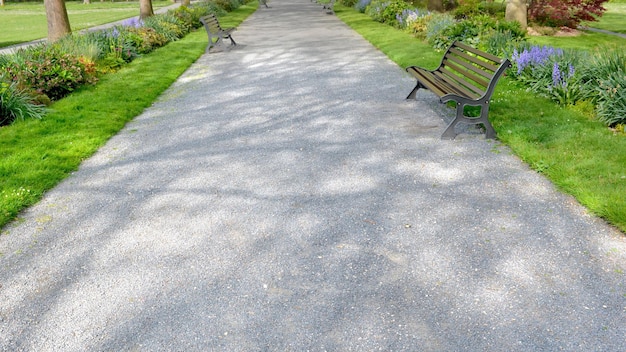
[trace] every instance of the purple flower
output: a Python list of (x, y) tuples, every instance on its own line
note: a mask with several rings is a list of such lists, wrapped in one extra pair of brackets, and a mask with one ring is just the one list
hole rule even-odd
[(530, 51), (526, 49), (521, 53), (517, 52), (517, 50), (514, 51), (512, 58), (517, 64), (518, 68), (518, 74), (520, 74), (526, 67), (539, 66), (544, 64), (549, 61), (550, 57), (563, 55), (562, 49), (555, 49), (555, 48), (546, 46), (542, 47), (536, 46), (530, 47)]
[(138, 17), (134, 17), (122, 22), (122, 26), (132, 27), (137, 28), (141, 27), (144, 25), (143, 21), (139, 18)]
[(558, 63), (555, 62), (553, 66), (552, 75), (553, 86), (556, 87), (563, 86), (565, 82), (563, 82), (561, 74)]

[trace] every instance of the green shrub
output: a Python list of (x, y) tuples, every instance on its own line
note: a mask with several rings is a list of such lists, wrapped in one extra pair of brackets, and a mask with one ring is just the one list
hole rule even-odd
[(497, 56), (510, 58), (515, 48), (525, 41), (526, 33), (521, 27), (520, 23), (516, 21), (505, 21), (501, 20), (496, 22), (494, 28), (487, 28), (482, 31), (479, 37), (479, 48), (483, 50), (491, 53)]
[(212, 0), (215, 4), (227, 12), (233, 11), (234, 10), (238, 8), (242, 4), (237, 0)]
[(46, 111), (44, 106), (33, 103), (32, 98), (25, 90), (18, 89), (16, 82), (8, 82), (6, 78), (0, 77), (0, 126), (7, 125), (12, 123), (17, 120), (23, 120), (29, 118), (41, 119)]
[(348, 7), (352, 7), (356, 5), (357, 4), (357, 0), (340, 0), (340, 3), (345, 6)]
[(131, 27), (126, 30), (128, 31), (127, 36), (128, 40), (133, 43), (133, 45), (136, 49), (139, 54), (143, 54), (148, 53), (159, 47), (164, 46), (168, 42), (167, 38), (152, 28), (146, 27), (141, 27), (137, 28)]
[(451, 15), (444, 13), (443, 14), (435, 13), (432, 17), (428, 23), (426, 31), (426, 39), (428, 43), (438, 50), (446, 49), (449, 45), (449, 38), (445, 35), (444, 31), (456, 23), (454, 19)]
[(407, 19), (407, 27), (406, 25), (407, 30), (418, 38), (425, 39), (428, 25), (433, 16), (431, 13), (426, 13), (420, 16), (419, 16), (414, 19), (410, 18)]
[(91, 61), (60, 52), (58, 48), (52, 45), (40, 45), (26, 49), (20, 56), (22, 58), (9, 63), (5, 68), (6, 74), (12, 81), (16, 82), (19, 89), (32, 89), (38, 94), (42, 94), (53, 100), (61, 99), (78, 87), (85, 84), (96, 84), (95, 66)]
[(189, 7), (185, 6), (181, 6), (170, 12), (171, 14), (178, 18), (184, 24), (191, 29), (201, 27), (202, 25), (199, 19), (208, 13), (205, 7), (199, 6), (191, 6)]
[(207, 0), (192, 4), (196, 8), (202, 9), (202, 10), (206, 12), (202, 15), (211, 13), (217, 15), (218, 17), (221, 16), (225, 15), (227, 12), (221, 7), (213, 1), (205, 1)]
[(367, 8), (366, 13), (375, 20), (398, 28), (402, 26), (402, 13), (406, 10), (410, 9), (411, 5), (402, 0), (392, 0), (383, 2), (379, 0), (373, 0)]
[(354, 6), (356, 10), (360, 12), (361, 13), (365, 13), (368, 8), (370, 5), (372, 0), (358, 0)]
[(608, 126), (613, 127), (620, 125), (626, 125), (626, 70), (610, 73), (608, 77), (599, 79), (599, 85), (596, 90), (598, 94), (597, 105), (597, 118)]
[(163, 36), (169, 41), (175, 41), (183, 37), (189, 30), (176, 16), (169, 14), (162, 14), (149, 17), (143, 20), (146, 27), (154, 29), (158, 33)]

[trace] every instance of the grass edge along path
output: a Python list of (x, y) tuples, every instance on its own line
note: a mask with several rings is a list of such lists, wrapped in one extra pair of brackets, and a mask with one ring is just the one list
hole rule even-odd
[[(192, 64), (203, 54), (207, 45), (207, 35), (203, 27), (178, 40), (133, 61), (117, 72), (104, 75), (97, 85), (84, 87), (52, 105), (50, 113), (41, 120), (31, 120), (19, 121), (9, 126), (0, 128), (0, 229), (17, 217), (21, 210), (39, 201), (45, 192), (53, 187), (76, 170), (82, 161), (94, 153), (131, 120), (149, 106)], [(254, 1), (242, 6), (222, 17), (220, 21), (228, 26), (237, 26), (258, 8), (258, 3)]]
[[(521, 84), (507, 77), (502, 77), (495, 90), (490, 111), (490, 120), (498, 133), (498, 140), (509, 147), (515, 154), (532, 168), (546, 176), (560, 190), (573, 196), (592, 213), (604, 219), (626, 234), (626, 136), (614, 134), (601, 123), (592, 119), (578, 109), (561, 106), (527, 91)], [(357, 32), (401, 67), (416, 65), (434, 69), (439, 63), (442, 53), (437, 52), (427, 44), (409, 34), (387, 25), (376, 22), (366, 15), (341, 5), (335, 5), (336, 16)], [(416, 110), (415, 119), (420, 119)], [(496, 144), (493, 152), (498, 152)], [(406, 87), (408, 92), (413, 87)]]

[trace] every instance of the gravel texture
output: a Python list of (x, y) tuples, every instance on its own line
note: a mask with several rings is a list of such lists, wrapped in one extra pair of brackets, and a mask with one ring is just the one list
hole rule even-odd
[(204, 55), (150, 108), (132, 122), (66, 180), (20, 216), (21, 220), (4, 228), (0, 240), (0, 351), (617, 351), (626, 351), (626, 241), (624, 235), (586, 212), (575, 200), (557, 191), (545, 178), (529, 169), (505, 147), (470, 128), (450, 142), (438, 138), (455, 112), (440, 105), (432, 93), (420, 92), (415, 101), (404, 100), (415, 82), (403, 71), (321, 6), (306, 0), (275, 0), (245, 21), (233, 35), (240, 46), (228, 51)]

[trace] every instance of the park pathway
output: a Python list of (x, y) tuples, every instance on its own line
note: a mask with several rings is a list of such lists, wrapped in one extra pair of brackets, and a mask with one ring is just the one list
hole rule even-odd
[(471, 128), (451, 142), (438, 139), (454, 112), (439, 105), (433, 95), (422, 91), (414, 101), (403, 100), (414, 84), (405, 72), (332, 15), (308, 0), (275, 0), (243, 22), (234, 36), (240, 45), (231, 51), (204, 55), (151, 107), (140, 115), (72, 175), (3, 230), (0, 240), (0, 351), (622, 351), (626, 351), (626, 239), (622, 234), (591, 215), (512, 155), (508, 149)]

